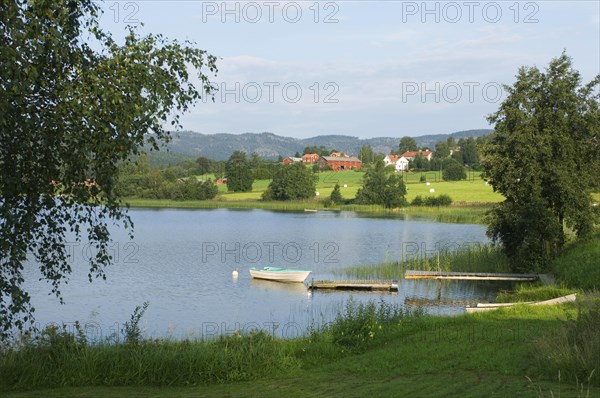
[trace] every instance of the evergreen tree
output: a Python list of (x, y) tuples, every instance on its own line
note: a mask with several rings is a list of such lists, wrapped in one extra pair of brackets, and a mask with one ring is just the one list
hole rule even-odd
[(340, 188), (339, 184), (336, 184), (330, 196), (330, 200), (334, 203), (336, 204), (340, 204), (343, 203), (343, 199)]

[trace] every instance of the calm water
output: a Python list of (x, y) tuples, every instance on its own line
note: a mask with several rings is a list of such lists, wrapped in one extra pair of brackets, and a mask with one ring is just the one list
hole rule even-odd
[[(288, 213), (257, 210), (135, 210), (130, 211), (135, 227), (135, 240), (129, 241), (122, 230), (115, 229), (113, 251), (116, 263), (107, 270), (107, 280), (88, 283), (85, 256), (91, 249), (84, 244), (72, 245), (73, 277), (62, 289), (66, 305), (60, 305), (57, 299), (48, 295), (49, 285), (39, 281), (35, 264), (28, 264), (26, 275), (40, 326), (52, 322), (69, 324), (77, 320), (89, 326), (88, 334), (94, 337), (105, 337), (116, 331), (129, 317), (135, 307), (147, 300), (150, 304), (142, 322), (147, 337), (207, 337), (220, 333), (259, 328), (272, 331), (276, 324), (275, 335), (289, 337), (299, 335), (312, 323), (318, 324), (332, 319), (351, 297), (355, 301), (382, 300), (405, 305), (427, 305), (427, 311), (434, 313), (460, 313), (466, 302), (493, 300), (497, 288), (488, 283), (401, 281), (399, 294), (345, 293), (309, 293), (303, 285), (251, 280), (248, 270), (251, 266), (281, 266), (313, 270), (313, 279), (335, 279), (334, 270), (356, 265), (403, 259), (408, 256), (429, 255), (436, 250), (487, 241), (482, 225), (451, 224), (380, 217), (371, 218), (348, 212)], [(237, 279), (231, 278), (234, 270), (240, 271)]]

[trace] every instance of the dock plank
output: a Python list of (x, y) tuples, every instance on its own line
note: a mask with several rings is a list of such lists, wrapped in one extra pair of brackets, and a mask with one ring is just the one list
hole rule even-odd
[(434, 271), (406, 270), (404, 277), (406, 279), (439, 279), (462, 280), (496, 280), (533, 281), (538, 280), (540, 276), (537, 274), (523, 274), (501, 273), (466, 272)]
[(350, 280), (346, 280), (344, 281), (311, 281), (309, 288), (312, 289), (345, 290), (375, 291), (385, 291), (398, 292), (398, 283), (395, 281), (372, 281)]

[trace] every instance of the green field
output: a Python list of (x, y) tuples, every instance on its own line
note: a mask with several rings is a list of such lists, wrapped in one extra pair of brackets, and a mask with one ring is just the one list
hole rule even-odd
[[(475, 203), (496, 203), (502, 200), (502, 196), (494, 192), (491, 186), (485, 184), (478, 172), (469, 173), (467, 181), (449, 182), (442, 181), (440, 172), (424, 172), (422, 173), (407, 173), (402, 175), (407, 185), (407, 198), (410, 202), (417, 194), (422, 196), (448, 194), (454, 202)], [(362, 180), (365, 173), (352, 171), (340, 172), (329, 172), (320, 172), (316, 188), (320, 198), (328, 197), (336, 184), (340, 184), (342, 196), (347, 199), (354, 198), (358, 190), (362, 185)], [(268, 187), (270, 180), (258, 180), (254, 182), (252, 192), (237, 193), (227, 192), (227, 185), (219, 185), (219, 193), (218, 200), (233, 201), (260, 200), (262, 194)], [(421, 175), (425, 176), (430, 184), (419, 182)], [(434, 189), (435, 193), (429, 193), (430, 189)], [(207, 178), (203, 176), (197, 178)]]

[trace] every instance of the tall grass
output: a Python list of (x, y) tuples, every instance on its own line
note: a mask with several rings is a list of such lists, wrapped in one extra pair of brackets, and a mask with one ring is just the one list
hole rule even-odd
[(339, 313), (331, 324), (325, 326), (318, 333), (321, 338), (329, 339), (334, 344), (356, 350), (361, 350), (367, 348), (376, 338), (388, 331), (388, 327), (396, 324), (403, 319), (408, 318), (414, 318), (423, 315), (422, 311), (418, 309), (414, 310), (403, 308), (396, 304), (391, 304), (382, 300), (377, 304), (372, 301), (365, 303), (357, 303), (350, 299), (346, 304), (344, 311)]
[(0, 391), (14, 389), (21, 390), (73, 386), (119, 386), (144, 385), (167, 386), (198, 385), (254, 380), (288, 373), (300, 369), (303, 363), (338, 357), (340, 352), (335, 346), (355, 350), (362, 350), (373, 344), (384, 332), (384, 328), (403, 318), (421, 314), (415, 310), (403, 310), (399, 306), (386, 303), (356, 303), (351, 300), (335, 320), (319, 329), (310, 330), (310, 336), (287, 340), (276, 338), (262, 331), (224, 335), (214, 339), (193, 341), (149, 340), (140, 338), (138, 324), (146, 306), (137, 307), (124, 334), (125, 340), (116, 343), (107, 341), (95, 344), (88, 342), (81, 328), (77, 326), (75, 331), (54, 326), (45, 329), (36, 337), (24, 342), (18, 347), (4, 347), (0, 352)]
[(488, 272), (499, 273), (510, 272), (509, 260), (501, 250), (500, 248), (488, 245), (472, 245), (456, 251), (441, 251), (438, 256), (429, 257), (423, 256), (419, 256), (400, 262), (387, 262), (379, 264), (349, 267), (335, 272), (339, 274), (360, 279), (399, 279), (403, 277), (406, 270), (443, 271), (474, 272)]
[(566, 320), (560, 329), (544, 335), (535, 341), (534, 350), (542, 366), (549, 375), (555, 375), (559, 372), (567, 380), (578, 384), (584, 382), (593, 385), (600, 386), (600, 296), (596, 293), (580, 296), (577, 302), (578, 306), (577, 317)]

